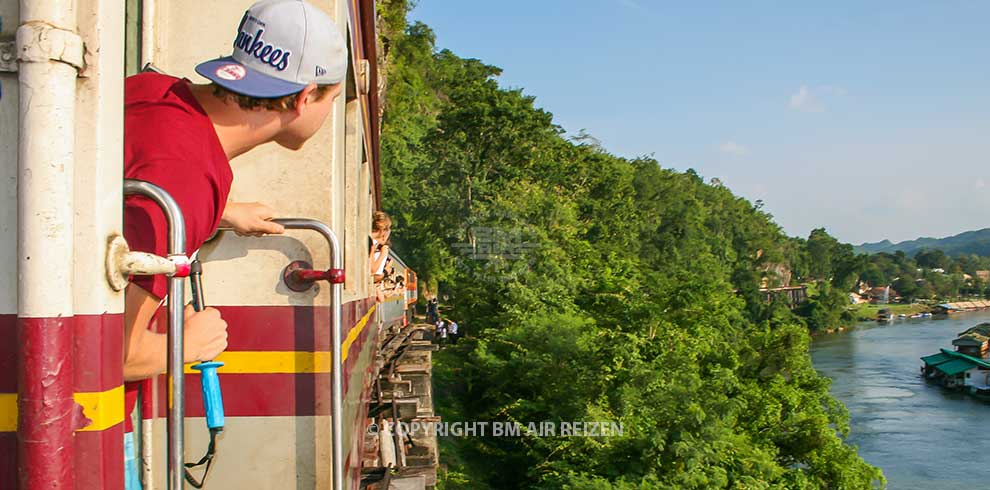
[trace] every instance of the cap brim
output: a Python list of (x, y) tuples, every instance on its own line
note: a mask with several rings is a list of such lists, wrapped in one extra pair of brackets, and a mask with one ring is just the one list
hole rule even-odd
[[(272, 77), (258, 72), (236, 61), (233, 57), (228, 56), (204, 62), (196, 66), (196, 72), (220, 86), (232, 92), (252, 97), (263, 98), (276, 98), (297, 93), (307, 86), (304, 84), (291, 82)], [(231, 64), (238, 65), (244, 68), (244, 77), (234, 80), (218, 76), (217, 73), (219, 69)]]

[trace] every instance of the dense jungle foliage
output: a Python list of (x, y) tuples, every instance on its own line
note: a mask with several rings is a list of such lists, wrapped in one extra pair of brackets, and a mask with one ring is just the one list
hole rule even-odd
[[(498, 86), (499, 68), (435, 48), (433, 31), (421, 23), (406, 24), (406, 1), (379, 1), (386, 97), (381, 141), (385, 207), (394, 217), (394, 246), (467, 333), (468, 338), (438, 355), (441, 414), (446, 421), (610, 421), (622, 423), (622, 437), (467, 437), (444, 442), (442, 488), (490, 489), (858, 489), (882, 484), (883, 476), (842, 441), (848, 429), (846, 409), (828, 394), (829, 381), (816, 373), (809, 358), (809, 327), (835, 321), (843, 314), (846, 292), (859, 274), (852, 249), (817, 229), (807, 240), (787, 237), (764, 210), (692, 171), (674, 172), (652, 158), (625, 159), (611, 155), (586, 134), (572, 139), (524, 92)], [(806, 307), (794, 312), (781, 298), (768, 303), (758, 289), (779, 270), (819, 284)]]
[(922, 249), (914, 253), (913, 257), (901, 251), (891, 253), (883, 252), (861, 257), (860, 279), (866, 284), (880, 286), (890, 286), (905, 302), (930, 300), (935, 301), (949, 300), (961, 297), (990, 297), (990, 267), (990, 258), (984, 256), (966, 255), (951, 257), (941, 250), (933, 249)]

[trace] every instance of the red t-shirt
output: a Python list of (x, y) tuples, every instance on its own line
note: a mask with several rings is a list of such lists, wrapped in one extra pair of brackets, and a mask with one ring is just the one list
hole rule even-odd
[[(143, 73), (126, 78), (125, 82), (124, 153), (124, 177), (151, 182), (168, 192), (181, 208), (185, 223), (187, 256), (198, 249), (216, 230), (226, 203), (233, 177), (230, 166), (210, 119), (189, 90), (188, 81), (154, 73)], [(125, 200), (123, 221), (125, 237), (131, 250), (149, 252), (161, 256), (168, 256), (168, 223), (160, 207), (148, 198), (141, 196), (127, 196)], [(135, 276), (131, 282), (160, 298), (167, 296), (167, 276)], [(125, 413), (130, 414), (135, 406), (139, 382), (125, 383)], [(125, 430), (132, 431), (130, 418), (126, 417)]]

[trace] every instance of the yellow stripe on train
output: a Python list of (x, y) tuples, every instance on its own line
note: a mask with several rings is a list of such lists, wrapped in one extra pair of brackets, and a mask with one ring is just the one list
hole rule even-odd
[(83, 407), (84, 415), (91, 420), (91, 424), (78, 431), (102, 431), (124, 421), (124, 389), (122, 385), (107, 391), (87, 393), (74, 393), (74, 400)]
[[(226, 362), (218, 371), (229, 374), (236, 373), (329, 373), (332, 365), (330, 352), (267, 351), (265, 352), (229, 351), (220, 354), (216, 360)], [(74, 394), (75, 402), (82, 406), (84, 414), (92, 423), (78, 431), (102, 431), (124, 421), (124, 389), (122, 385), (109, 390), (101, 392), (83, 392)], [(0, 432), (16, 432), (18, 417), (17, 394), (8, 394), (0, 393)], [(350, 347), (366, 327), (377, 305), (373, 305), (357, 324), (349, 332), (342, 345), (342, 361), (346, 361)], [(199, 373), (187, 365), (184, 370), (188, 374)]]
[[(292, 373), (329, 373), (332, 365), (331, 352), (281, 351), (224, 351), (214, 361), (224, 362), (224, 366), (217, 369), (219, 374), (269, 374)], [(367, 325), (377, 305), (373, 305), (360, 321), (349, 332), (342, 344), (342, 362), (347, 360), (349, 349)], [(185, 374), (199, 374), (188, 365), (184, 369)]]
[(18, 411), (17, 404), (17, 394), (9, 394), (5, 393), (0, 395), (0, 432), (15, 432), (17, 428)]
[(372, 315), (377, 307), (377, 303), (370, 307), (368, 311), (356, 325), (349, 332), (342, 344), (342, 362), (346, 361), (350, 347), (366, 326)]
[[(90, 420), (90, 424), (76, 431), (103, 431), (124, 421), (124, 389), (122, 385), (103, 392), (85, 392), (75, 393), (73, 397), (76, 403), (83, 407), (84, 416)], [(0, 432), (15, 432), (17, 428), (18, 417), (17, 394), (0, 394)]]
[[(219, 374), (248, 374), (291, 373), (328, 373), (332, 364), (330, 352), (274, 351), (226, 351), (217, 356), (214, 360), (225, 364), (217, 370)], [(191, 369), (191, 365), (186, 365), (184, 369), (186, 374), (198, 374), (199, 372)]]

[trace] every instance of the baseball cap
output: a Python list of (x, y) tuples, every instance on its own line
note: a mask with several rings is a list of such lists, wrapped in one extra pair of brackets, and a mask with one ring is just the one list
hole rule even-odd
[(231, 92), (258, 98), (275, 98), (297, 93), (310, 83), (321, 85), (340, 83), (347, 73), (347, 49), (343, 36), (332, 19), (325, 12), (303, 0), (262, 0), (252, 5), (241, 19), (231, 55), (200, 63), (196, 68), (196, 72)]

